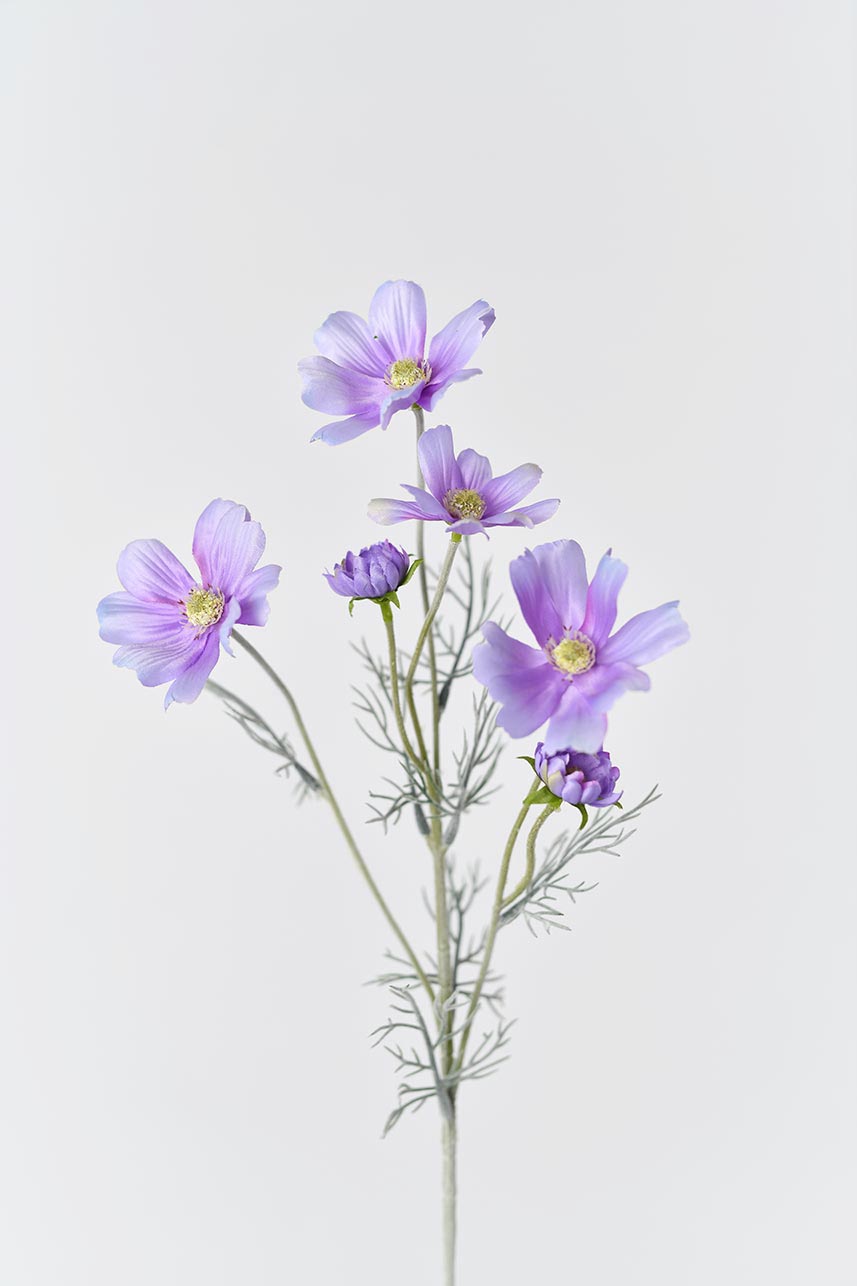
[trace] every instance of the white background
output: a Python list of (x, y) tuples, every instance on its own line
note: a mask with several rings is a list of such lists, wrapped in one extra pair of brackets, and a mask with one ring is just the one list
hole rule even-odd
[[(665, 793), (620, 861), (586, 868), (600, 887), (572, 911), (573, 932), (534, 942), (520, 925), (500, 939), (510, 1013), (520, 1018), (508, 1067), (461, 1097), (461, 1286), (544, 1281), (671, 1286), (846, 1286), (857, 1281), (848, 1221), (855, 1197), (853, 748), (854, 640), (852, 415), (854, 166), (851, 6), (839, 2), (531, 3), (505, 13), (497, 3), (0, 3), (0, 392), (3, 438), (3, 853), (0, 871), (0, 1281), (5, 1286), (151, 1286), (438, 1282), (438, 1124), (429, 1111), (379, 1141), (395, 1087), (392, 1067), (366, 1036), (385, 1014), (384, 996), (360, 985), (378, 969), (386, 932), (321, 807), (303, 807), (208, 697), (168, 714), (96, 637), (95, 602), (116, 587), (114, 558), (130, 538), (158, 535), (185, 559), (196, 514), (217, 494), (248, 503), (286, 572), (260, 645), (292, 680), (380, 881), (414, 935), (431, 936), (418, 900), (427, 858), (406, 823), (388, 840), (363, 824), (365, 793), (382, 771), (349, 723), (350, 642), (377, 623), (329, 595), (319, 571), (375, 534), (364, 505), (413, 475), (410, 417), (336, 450), (306, 442), (323, 418), (301, 406), (295, 366), (328, 311), (365, 310), (375, 285), (394, 275), (424, 283), (432, 331), (481, 295), (499, 316), (478, 357), (486, 375), (446, 394), (440, 417), (502, 470), (535, 458), (564, 506), (539, 536), (579, 538), (593, 561), (609, 545), (632, 565), (622, 615), (680, 595), (693, 643), (653, 666), (654, 689), (615, 708), (609, 742), (631, 800), (659, 780)], [(463, 832), (457, 853), (491, 867), (522, 790), (521, 742), (506, 756), (504, 797)], [(223, 659), (217, 676), (260, 700), (276, 724), (289, 721), (247, 659)], [(502, 530), (489, 545), (502, 579), (525, 534)], [(400, 626), (415, 628), (413, 594)]]

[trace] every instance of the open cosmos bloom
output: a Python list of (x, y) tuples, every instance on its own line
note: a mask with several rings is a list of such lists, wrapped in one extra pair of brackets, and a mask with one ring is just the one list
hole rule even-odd
[(412, 281), (388, 281), (378, 288), (370, 304), (368, 323), (354, 313), (343, 311), (332, 313), (313, 336), (320, 355), (302, 359), (298, 364), (303, 383), (302, 400), (312, 409), (346, 418), (323, 425), (312, 437), (333, 444), (341, 444), (379, 425), (385, 430), (393, 414), (416, 404), (429, 412), (450, 385), (481, 373), (480, 369), (467, 367), (481, 340), (495, 320), (494, 310), (481, 299), (454, 317), (431, 341), (426, 356), (426, 303), (423, 289)]
[(444, 425), (427, 430), (420, 438), (418, 448), (420, 467), (428, 490), (401, 483), (413, 500), (375, 499), (369, 504), (369, 516), (377, 522), (386, 525), (410, 519), (445, 522), (450, 531), (466, 535), (486, 532), (486, 528), (494, 526), (516, 526), (529, 528), (552, 517), (560, 504), (558, 499), (545, 500), (516, 509), (511, 508), (532, 491), (541, 479), (542, 471), (536, 464), (524, 464), (504, 475), (493, 477), (489, 459), (468, 448), (455, 457), (451, 428)]
[(375, 599), (394, 593), (409, 579), (410, 557), (404, 550), (385, 540), (364, 548), (357, 554), (349, 551), (340, 563), (335, 564), (333, 573), (324, 572), (325, 578), (332, 589), (341, 596), (354, 599)]
[(624, 690), (648, 690), (650, 678), (639, 668), (686, 641), (690, 635), (674, 601), (635, 616), (614, 633), (618, 594), (627, 574), (627, 566), (608, 552), (601, 560), (589, 585), (583, 551), (575, 541), (561, 540), (526, 551), (509, 565), (512, 583), (523, 615), (536, 639), (537, 648), (512, 639), (497, 623), (487, 622), (483, 628), (484, 641), (473, 652), (473, 673), (502, 707), (496, 722), (515, 738), (530, 734), (550, 720), (544, 742), (549, 749), (572, 746), (589, 754), (601, 749), (607, 725), (607, 712)]
[(618, 802), (623, 792), (614, 790), (621, 772), (611, 764), (610, 754), (602, 750), (590, 755), (570, 748), (550, 753), (545, 750), (544, 742), (540, 742), (536, 747), (534, 758), (534, 770), (552, 793), (569, 804), (602, 808)]
[(190, 703), (197, 698), (218, 659), (221, 645), (230, 653), (229, 636), (235, 624), (264, 626), (270, 611), (266, 595), (278, 585), (280, 566), (255, 567), (265, 549), (265, 536), (259, 523), (252, 520), (245, 506), (217, 498), (208, 505), (196, 523), (192, 548), (199, 572), (193, 576), (160, 540), (135, 540), (120, 555), (116, 569), (124, 590), (105, 597), (97, 607), (101, 639), (119, 645), (113, 659), (116, 665), (134, 669), (141, 683), (149, 687), (171, 682), (165, 696), (165, 709), (175, 701)]

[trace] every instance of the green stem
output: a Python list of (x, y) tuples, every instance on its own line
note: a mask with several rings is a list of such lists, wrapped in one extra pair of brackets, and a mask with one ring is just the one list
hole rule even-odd
[(238, 631), (233, 629), (231, 637), (259, 664), (287, 701), (323, 792), (348, 847), (378, 906), (406, 954), (418, 978), (434, 1004), (435, 992), (406, 937), (380, 891), (358, 847), (330, 785), (291, 691), (273, 668), (264, 658)]
[(536, 820), (528, 835), (526, 843), (526, 863), (524, 876), (512, 892), (503, 899), (502, 904), (503, 908), (509, 905), (525, 892), (533, 878), (535, 866), (535, 847), (538, 834), (544, 824), (561, 803), (558, 798), (556, 804), (548, 804)]
[[(431, 687), (433, 744), (432, 768), (436, 776), (440, 774), (440, 713), (436, 654), (433, 630), (428, 635), (428, 653)], [(417, 554), (423, 560), (419, 570), (420, 584), (424, 613), (428, 615), (429, 607), (428, 581), (425, 560), (425, 523), (421, 520), (418, 524), (417, 545)], [(416, 422), (416, 437), (417, 447), (425, 428), (425, 419), (422, 407), (414, 405), (413, 409)], [(425, 490), (425, 483), (417, 454), (417, 486)]]
[(435, 589), (434, 597), (429, 607), (413, 652), (405, 680), (406, 691), (412, 690), (414, 678), (426, 639), (432, 636), (432, 626), (440, 606), (448, 582), (455, 556), (462, 539), (460, 533), (452, 532), (450, 539), (450, 543)]
[[(390, 602), (383, 602), (381, 606), (382, 617), (385, 625), (388, 643), (388, 661), (390, 673), (391, 695), (395, 720), (404, 750), (416, 768), (425, 774), (426, 769), (424, 744), (420, 755), (415, 751), (408, 736), (401, 706), (397, 653), (393, 610)], [(415, 729), (419, 729), (419, 723), (415, 721)]]

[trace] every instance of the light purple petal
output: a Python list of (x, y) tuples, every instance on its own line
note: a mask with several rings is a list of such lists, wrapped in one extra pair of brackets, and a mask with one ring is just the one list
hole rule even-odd
[(495, 622), (487, 622), (482, 630), (485, 641), (473, 650), (473, 672), (477, 680), (485, 685), (493, 699), (504, 706), (496, 722), (513, 736), (522, 736), (534, 731), (548, 718), (562, 698), (564, 684), (562, 678), (546, 659), (544, 653), (509, 637)]
[(382, 401), (380, 407), (380, 424), (382, 429), (386, 430), (393, 415), (398, 411), (409, 409), (415, 403), (419, 401), (420, 394), (425, 386), (425, 380), (419, 380), (413, 385), (403, 389), (390, 390), (385, 383), (383, 387)]
[(482, 521), (473, 519), (462, 519), (453, 521), (449, 519), (449, 531), (457, 533), (461, 535), (474, 535), (479, 534), (484, 535), (486, 539), (490, 539), (487, 531)]
[(175, 603), (162, 603), (142, 602), (127, 592), (116, 592), (103, 599), (98, 605), (99, 635), (105, 642), (122, 645), (146, 645), (168, 640), (182, 630), (183, 624), (179, 605)]
[(492, 473), (490, 462), (486, 457), (467, 447), (459, 455), (457, 459), (461, 477), (461, 486), (475, 490), (484, 496), (484, 489), (491, 479)]
[(529, 528), (549, 519), (556, 513), (560, 503), (559, 499), (549, 499), (513, 510), (484, 517), (482, 521), (487, 526), (519, 526)]
[(451, 428), (445, 424), (430, 429), (423, 433), (418, 442), (418, 454), (420, 466), (427, 488), (438, 501), (442, 501), (447, 491), (462, 488), (462, 474), (455, 457), (452, 432)]
[(120, 667), (134, 669), (141, 683), (148, 687), (157, 686), (179, 676), (196, 658), (203, 648), (203, 641), (198, 639), (193, 629), (187, 627), (176, 632), (170, 639), (155, 644), (135, 646), (131, 645), (119, 647), (113, 657), (114, 664)]
[(168, 602), (177, 603), (183, 600), (194, 583), (194, 579), (164, 544), (157, 540), (138, 540), (130, 543), (120, 554), (117, 565), (118, 576), (124, 588), (136, 598), (148, 602)]
[[(581, 782), (573, 777), (568, 777), (564, 783), (561, 792), (561, 798), (566, 802), (573, 805), (581, 802), (582, 789)], [(595, 793), (597, 793), (598, 788), (596, 784), (595, 789)]]
[(205, 582), (220, 591), (227, 598), (231, 597), (256, 565), (265, 549), (265, 536), (260, 524), (250, 520), (248, 512), (244, 506), (236, 505), (223, 515), (212, 533), (206, 533), (206, 541), (201, 544), (197, 557)]
[(216, 632), (220, 642), (224, 649), (230, 656), (235, 656), (230, 641), (231, 630), (238, 621), (242, 611), (242, 605), (237, 597), (232, 597), (225, 603), (222, 615), (216, 629), (212, 629), (212, 633)]
[(419, 400), (419, 404), (427, 411), (432, 411), (437, 403), (448, 388), (454, 383), (466, 381), (477, 375), (481, 375), (483, 370), (476, 368), (454, 372), (442, 381), (436, 380), (433, 375), (432, 380), (425, 388)]
[(330, 315), (315, 334), (314, 339), (319, 352), (341, 367), (346, 367), (376, 378), (383, 378), (390, 360), (379, 342), (375, 340), (365, 320), (352, 312), (340, 311)]
[(537, 546), (534, 550), (527, 550), (510, 565), (510, 576), (523, 614), (539, 643), (544, 646), (550, 638), (560, 640), (564, 633), (578, 628), (584, 617), (587, 587), (585, 561), (581, 547), (575, 541), (561, 540)]
[(627, 690), (648, 691), (651, 685), (651, 680), (645, 672), (629, 664), (619, 662), (610, 664), (597, 663), (591, 670), (576, 676), (573, 681), (575, 687), (588, 701), (593, 710), (600, 713), (606, 713), (612, 706), (617, 698)]
[(400, 484), (402, 488), (410, 493), (419, 507), (423, 510), (426, 517), (433, 519), (441, 519), (447, 522), (451, 522), (451, 516), (440, 501), (433, 496), (430, 492), (410, 484)]
[(488, 621), (482, 625), (482, 632), (485, 643), (477, 646), (473, 653), (473, 672), (478, 681), (487, 686), (493, 676), (522, 669), (535, 669), (550, 665), (543, 651), (513, 638), (496, 622)]
[(674, 601), (635, 616), (623, 625), (600, 649), (599, 660), (606, 664), (626, 660), (634, 665), (642, 665), (659, 657), (673, 648), (685, 643), (689, 637), (689, 628), (678, 612), (678, 602)]
[(217, 631), (212, 629), (207, 635), (197, 657), (173, 682), (165, 695), (164, 707), (166, 711), (173, 702), (191, 703), (197, 699), (219, 657), (220, 643)]
[(216, 531), (221, 519), (234, 509), (241, 510), (241, 521), (244, 521), (245, 515), (250, 518), (246, 508), (232, 501), (219, 498), (209, 503), (197, 521), (194, 532), (192, 546), (193, 554), (201, 573), (204, 583), (208, 585), (214, 584), (209, 563), (208, 554), (213, 545)]
[(612, 557), (609, 551), (600, 560), (588, 591), (586, 612), (581, 631), (591, 639), (597, 650), (608, 638), (616, 620), (618, 595), (627, 575), (628, 568), (621, 560)]
[(472, 357), (483, 337), (495, 320), (494, 310), (483, 300), (479, 300), (457, 315), (432, 339), (429, 352), (429, 363), (434, 377), (439, 383), (463, 368)]
[(552, 749), (572, 746), (581, 751), (594, 754), (602, 747), (607, 725), (607, 715), (592, 710), (588, 701), (573, 683), (567, 683), (565, 692), (559, 705), (551, 720), (545, 735), (545, 745)]
[(331, 422), (318, 429), (312, 436), (311, 441), (323, 441), (329, 445), (339, 445), (356, 437), (379, 425), (380, 412), (377, 407), (365, 414), (353, 415), (347, 419)]
[(370, 409), (378, 407), (387, 392), (387, 388), (382, 379), (339, 366), (321, 355), (302, 359), (297, 365), (303, 381), (302, 401), (314, 410), (337, 415), (366, 414)]
[[(367, 511), (370, 519), (382, 525), (389, 525), (408, 520), (438, 520), (439, 516), (426, 511), (415, 502), (404, 501), (393, 499), (376, 498), (371, 501)], [(444, 519), (449, 516), (444, 513)]]
[(542, 471), (540, 467), (528, 462), (507, 473), (494, 478), (488, 483), (482, 493), (486, 503), (487, 513), (492, 514), (509, 510), (533, 490), (541, 479)]
[(426, 322), (426, 304), (424, 292), (420, 286), (410, 281), (398, 280), (384, 283), (375, 293), (369, 308), (369, 324), (372, 333), (387, 350), (388, 362), (409, 358), (421, 363), (425, 354)]
[(268, 593), (277, 587), (282, 567), (275, 565), (266, 565), (250, 573), (244, 580), (236, 592), (236, 598), (240, 599), (241, 611), (236, 623), (245, 625), (262, 626), (267, 622), (270, 610), (267, 598)]

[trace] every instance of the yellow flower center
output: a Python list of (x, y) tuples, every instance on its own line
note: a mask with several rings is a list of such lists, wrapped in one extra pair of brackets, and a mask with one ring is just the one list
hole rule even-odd
[(561, 670), (570, 675), (579, 674), (589, 670), (595, 664), (595, 649), (590, 639), (583, 634), (577, 633), (575, 635), (564, 639), (552, 649), (550, 654), (555, 665)]
[(413, 359), (408, 358), (395, 361), (388, 368), (387, 383), (394, 389), (404, 389), (412, 386), (425, 377), (425, 372), (422, 366)]
[(479, 493), (471, 488), (449, 490), (444, 497), (444, 506), (451, 515), (458, 519), (481, 519), (486, 509), (485, 502)]
[(217, 591), (196, 586), (189, 594), (185, 602), (185, 610), (187, 619), (189, 623), (201, 630), (213, 625), (220, 619), (224, 604), (224, 596)]

